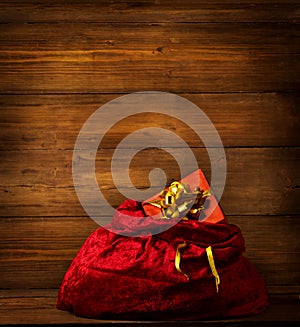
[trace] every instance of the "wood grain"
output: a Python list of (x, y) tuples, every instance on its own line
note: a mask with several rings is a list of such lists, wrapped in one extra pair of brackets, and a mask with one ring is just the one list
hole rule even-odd
[[(25, 286), (31, 288), (58, 288), (64, 274), (72, 260), (89, 234), (99, 226), (89, 218), (79, 217), (43, 217), (39, 218), (31, 217), (18, 217), (16, 218), (1, 218), (0, 223), (1, 248), (0, 255), (0, 265), (1, 279), (0, 288), (21, 288)], [(283, 292), (299, 292), (299, 260), (300, 244), (298, 237), (300, 231), (299, 216), (253, 216), (249, 217), (239, 216), (228, 216), (230, 222), (238, 225), (241, 229), (245, 238), (247, 250), (246, 254), (266, 280), (267, 284), (274, 290), (278, 288)]]
[[(71, 95), (0, 95), (1, 112), (0, 129), (0, 150), (73, 149), (78, 133), (85, 122), (95, 111), (106, 103), (119, 97), (118, 94), (109, 95), (95, 94)], [(193, 102), (206, 113), (218, 131), (225, 147), (276, 146), (300, 146), (300, 140), (298, 136), (300, 116), (297, 106), (299, 101), (298, 93), (236, 94), (232, 94), (181, 94), (185, 98)], [(155, 127), (166, 128), (184, 139), (192, 147), (200, 147), (204, 145), (192, 132), (188, 126), (173, 118), (167, 118), (157, 114), (155, 120), (152, 115), (144, 114), (129, 118), (116, 124), (112, 129), (108, 130), (105, 139), (102, 143), (102, 148), (114, 148), (127, 135), (140, 128)], [(198, 131), (201, 127), (201, 122), (195, 120), (194, 125)], [(140, 145), (137, 140), (136, 145)]]
[[(22, 63), (16, 63), (16, 59), (4, 64), (0, 64), (0, 73), (2, 77), (0, 81), (0, 92), (9, 94), (26, 93), (96, 93), (100, 91), (104, 93), (129, 93), (137, 91), (153, 91), (183, 92), (238, 92), (296, 91), (299, 87), (298, 71), (299, 55), (255, 55), (251, 57), (247, 55), (206, 53), (192, 58), (181, 53), (176, 57), (174, 53), (171, 59), (168, 55), (165, 59), (158, 58), (150, 52), (142, 53), (126, 51), (113, 55), (109, 51), (105, 53), (89, 54), (85, 52), (78, 54), (70, 53), (67, 57), (63, 54), (57, 54), (52, 57), (50, 62), (45, 62), (45, 53), (30, 53), (34, 58), (38, 58), (38, 62), (33, 63), (25, 59), (23, 54), (18, 55)], [(14, 56), (8, 53), (8, 57)], [(117, 63), (118, 69), (114, 69)], [(222, 67), (218, 64), (222, 62)]]
[[(299, 148), (243, 148), (239, 149), (227, 148), (226, 152), (227, 162), (227, 177), (226, 186), (221, 203), (226, 214), (232, 215), (253, 214), (297, 214), (299, 210), (299, 192), (300, 178), (297, 163), (299, 159)], [(66, 216), (83, 215), (83, 211), (76, 196), (73, 184), (71, 171), (72, 161), (72, 151), (52, 151), (15, 151), (2, 152), (1, 169), (2, 176), (0, 216), (27, 216), (51, 215)], [(138, 188), (145, 188), (149, 187), (148, 173), (154, 168), (159, 167), (165, 171), (169, 179), (180, 179), (180, 172), (176, 162), (165, 149), (161, 150), (149, 149), (142, 151), (133, 158), (128, 158), (126, 149), (124, 148), (122, 158), (124, 165), (132, 159), (130, 167), (130, 175), (133, 185)], [(111, 175), (111, 161), (113, 150), (103, 149), (98, 154), (96, 163), (97, 179), (103, 193), (112, 206), (117, 206), (126, 198), (117, 191)], [(210, 165), (206, 150), (195, 148), (194, 153), (200, 167), (210, 176)], [(122, 171), (116, 170), (119, 176), (116, 182), (119, 187), (129, 187)], [(173, 149), (176, 159), (185, 155), (185, 149)], [(194, 170), (187, 160), (184, 164), (187, 170)], [(154, 193), (160, 191), (161, 187), (157, 184), (153, 185)]]
[(291, 326), (292, 322), (295, 327), (299, 317), (298, 307), (299, 303), (297, 296), (273, 295), (270, 298), (271, 305), (266, 312), (261, 315), (239, 319), (232, 319), (213, 321), (192, 321), (187, 322), (165, 321), (111, 321), (79, 318), (67, 312), (60, 311), (55, 308), (57, 290), (24, 290), (12, 291), (4, 290), (0, 292), (0, 304), (1, 324), (12, 325), (16, 323), (30, 325), (37, 325), (58, 324), (61, 326), (83, 326), (87, 325), (116, 326), (137, 326), (162, 327), (169, 326), (178, 327), (186, 325), (191, 327), (210, 326), (261, 326)]
[(23, 63), (38, 64), (46, 63), (50, 65), (53, 61), (84, 62), (91, 61), (95, 62), (100, 61), (102, 56), (104, 61), (106, 53), (110, 55), (110, 60), (116, 62), (125, 53), (129, 59), (134, 55), (138, 58), (148, 57), (155, 61), (161, 61), (185, 56), (189, 57), (188, 61), (196, 57), (212, 54), (227, 55), (231, 54), (240, 57), (247, 55), (249, 60), (259, 54), (269, 55), (290, 54), (299, 54), (300, 47), (299, 43), (300, 31), (298, 24), (282, 24), (266, 23), (262, 24), (220, 23), (203, 23), (199, 24), (189, 23), (180, 24), (176, 23), (167, 23), (149, 24), (133, 22), (124, 24), (90, 23), (80, 23), (68, 24), (58, 21), (54, 24), (37, 23), (33, 24), (14, 23), (0, 25), (1, 57), (2, 63), (19, 65)]
[(17, 1), (6, 1), (1, 3), (0, 20), (4, 22), (51, 22), (56, 23), (57, 21), (72, 22), (150, 22), (148, 23), (157, 22), (226, 22), (230, 23), (235, 22), (294, 22), (299, 21), (299, 1), (248, 1), (250, 0), (230, 2), (217, 0), (203, 1), (189, 0), (188, 3), (178, 0), (158, 2), (153, 0), (147, 1), (113, 1), (101, 0), (101, 2), (87, 1), (54, 1)]
[[(0, 93), (7, 93), (119, 93), (148, 90), (159, 90), (175, 92), (239, 92), (296, 91), (299, 87), (298, 73), (299, 65), (299, 28), (287, 28), (278, 25), (261, 28), (227, 24), (223, 27), (219, 25), (205, 27), (201, 24), (173, 25), (149, 25), (142, 24), (130, 25), (122, 24), (112, 25), (90, 24), (81, 26), (77, 24), (68, 29), (69, 39), (65, 32), (66, 25), (62, 24), (47, 25), (43, 24), (16, 25), (4, 24), (0, 26), (3, 30), (3, 40), (0, 55), (0, 71), (2, 78), (0, 82)], [(84, 41), (77, 41), (78, 37)]]

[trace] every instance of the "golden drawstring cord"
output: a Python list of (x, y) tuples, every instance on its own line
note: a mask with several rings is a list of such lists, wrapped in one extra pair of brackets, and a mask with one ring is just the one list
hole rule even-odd
[[(207, 258), (208, 256), (209, 265), (211, 269), (213, 276), (214, 274), (216, 285), (216, 290), (218, 294), (219, 289), (220, 279), (219, 275), (215, 266), (212, 250), (211, 246), (210, 246), (206, 248)], [(181, 255), (180, 250), (186, 247), (187, 247), (187, 243), (185, 242), (180, 244), (177, 247), (175, 259), (175, 266), (177, 270), (185, 276), (187, 280), (189, 280), (189, 276), (183, 272), (182, 271), (180, 268)]]
[(216, 290), (218, 294), (218, 287), (220, 283), (220, 278), (215, 266), (212, 250), (211, 246), (210, 246), (206, 248), (206, 251), (210, 267), (213, 275), (214, 275), (216, 284)]
[(177, 247), (175, 259), (175, 266), (177, 270), (178, 271), (183, 274), (186, 278), (188, 280), (189, 280), (189, 276), (187, 274), (183, 273), (181, 269), (180, 268), (180, 262), (181, 258), (180, 251), (181, 249), (186, 247), (187, 245), (187, 243), (185, 242), (183, 243), (178, 245)]

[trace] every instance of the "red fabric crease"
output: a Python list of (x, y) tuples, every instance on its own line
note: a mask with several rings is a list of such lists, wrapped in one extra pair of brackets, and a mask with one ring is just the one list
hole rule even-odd
[[(165, 224), (170, 224), (170, 221), (156, 220), (146, 216), (140, 203), (132, 200), (126, 200), (116, 211), (110, 227), (113, 232), (101, 227), (94, 231), (85, 242), (66, 273), (58, 293), (57, 304), (58, 309), (70, 311), (79, 316), (105, 319), (190, 320), (234, 317), (260, 313), (268, 306), (266, 287), (264, 281), (253, 266), (242, 254), (245, 249), (244, 239), (238, 226), (225, 223), (213, 223), (188, 220), (182, 220), (166, 231)], [(205, 249), (211, 245), (215, 263), (221, 281), (218, 294), (216, 291), (215, 280), (210, 268)], [(177, 245), (184, 242), (188, 243), (187, 247), (181, 250), (181, 270), (189, 276), (189, 280), (175, 268), (175, 256)], [(125, 230), (129, 232), (144, 231), (144, 235), (139, 237), (123, 236), (118, 233)], [(152, 231), (164, 231), (155, 235), (149, 234), (149, 225)]]

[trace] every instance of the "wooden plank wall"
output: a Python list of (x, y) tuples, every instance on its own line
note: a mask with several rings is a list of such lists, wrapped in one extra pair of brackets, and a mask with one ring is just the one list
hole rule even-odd
[[(265, 278), (271, 292), (299, 292), (300, 175), (299, 170), (299, 68), (300, 38), (299, 25), (300, 2), (293, 0), (262, 1), (238, 0), (232, 3), (226, 0), (192, 1), (171, 0), (59, 1), (12, 0), (0, 2), (0, 103), (1, 107), (0, 136), (0, 170), (1, 178), (0, 195), (0, 288), (57, 288), (68, 266), (85, 239), (98, 226), (83, 212), (75, 193), (71, 175), (72, 152), (78, 132), (89, 115), (106, 102), (131, 92), (147, 90), (167, 91), (180, 95), (192, 101), (205, 111), (217, 128), (224, 144), (228, 163), (227, 181), (221, 204), (230, 221), (240, 226), (246, 239), (247, 255)], [(154, 118), (145, 115), (121, 122), (110, 131), (102, 144), (97, 163), (97, 176), (107, 197), (115, 207), (125, 198), (118, 193), (112, 181), (109, 168), (113, 150), (120, 140), (136, 129), (151, 126)], [(140, 188), (148, 186), (148, 170), (158, 166), (166, 170), (168, 178), (177, 177), (179, 173), (176, 163), (169, 165), (170, 156), (163, 150), (148, 149), (136, 156), (131, 165), (133, 182)], [(181, 136), (193, 150), (202, 169), (210, 176), (210, 166), (206, 151), (200, 141), (183, 123), (156, 116), (155, 126), (169, 129)], [(182, 149), (177, 148), (179, 156)]]

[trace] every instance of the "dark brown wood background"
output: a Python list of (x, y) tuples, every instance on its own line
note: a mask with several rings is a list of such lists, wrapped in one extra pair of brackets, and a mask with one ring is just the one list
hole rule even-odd
[[(146, 90), (168, 91), (185, 97), (203, 109), (218, 129), (226, 150), (228, 169), (226, 186), (221, 203), (229, 221), (240, 226), (246, 239), (247, 255), (266, 280), (271, 293), (299, 293), (300, 174), (299, 169), (299, 68), (300, 40), (299, 24), (300, 2), (291, 0), (263, 1), (238, 0), (233, 3), (225, 0), (193, 1), (170, 0), (164, 1), (73, 1), (0, 1), (0, 102), (1, 106), (0, 137), (1, 174), (0, 223), (1, 246), (0, 259), (0, 288), (57, 288), (69, 264), (90, 232), (97, 227), (80, 206), (73, 187), (71, 169), (72, 152), (77, 135), (86, 119), (101, 105), (123, 94)], [(120, 123), (111, 130), (103, 142), (99, 152), (97, 176), (108, 199), (116, 207), (124, 198), (114, 187), (109, 170), (110, 160), (114, 148), (122, 138), (138, 128), (151, 126), (153, 119), (145, 115)], [(133, 181), (137, 187), (148, 187), (148, 170), (158, 166), (166, 170), (167, 176), (177, 178), (179, 172), (175, 162), (173, 167), (169, 164), (170, 156), (163, 150), (148, 149), (136, 156), (131, 164)], [(174, 120), (169, 121), (159, 116), (155, 126), (167, 128), (184, 138), (194, 152), (203, 170), (210, 176), (210, 167), (206, 151), (188, 127)]]

